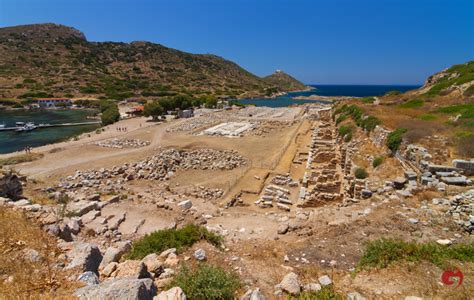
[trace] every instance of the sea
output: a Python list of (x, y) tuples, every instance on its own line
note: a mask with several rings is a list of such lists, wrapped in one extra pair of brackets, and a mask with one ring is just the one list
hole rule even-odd
[[(22, 150), (26, 147), (36, 147), (65, 140), (85, 132), (92, 131), (99, 127), (98, 125), (85, 125), (83, 126), (59, 127), (45, 128), (26, 132), (6, 131), (0, 131), (0, 154)], [(92, 115), (97, 112), (89, 110), (0, 110), (0, 124), (4, 124), (8, 127), (14, 127), (16, 122), (34, 122), (35, 124), (48, 123), (50, 124), (76, 122), (82, 122), (93, 121), (87, 117)]]
[(258, 106), (277, 107), (284, 107), (296, 104), (311, 103), (319, 102), (324, 103), (329, 101), (325, 100), (297, 100), (293, 97), (302, 96), (309, 96), (313, 95), (328, 96), (352, 96), (357, 97), (378, 96), (382, 96), (387, 92), (396, 90), (402, 92), (406, 92), (406, 91), (419, 88), (421, 86), (415, 85), (309, 85), (315, 89), (307, 91), (297, 92), (293, 92), (274, 98), (255, 98), (238, 100), (242, 104), (250, 104)]

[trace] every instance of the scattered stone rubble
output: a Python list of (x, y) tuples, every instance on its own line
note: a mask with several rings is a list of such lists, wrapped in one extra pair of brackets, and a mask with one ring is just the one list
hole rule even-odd
[(192, 196), (198, 198), (200, 198), (206, 200), (216, 200), (220, 198), (224, 195), (224, 191), (222, 189), (218, 188), (209, 188), (202, 186), (195, 186), (190, 190), (186, 190), (185, 195)]
[(127, 163), (121, 166), (116, 166), (110, 169), (104, 169), (85, 171), (77, 171), (75, 175), (69, 176), (60, 183), (59, 187), (66, 189), (73, 189), (85, 186), (88, 187), (97, 187), (103, 184), (111, 184), (110, 180), (114, 179), (119, 183), (136, 179), (159, 180), (166, 180), (173, 176), (175, 171), (193, 169), (208, 170), (230, 170), (242, 166), (246, 164), (246, 160), (235, 151), (229, 150), (224, 151), (209, 149), (202, 149), (186, 151), (174, 149), (167, 149), (161, 151), (157, 154), (145, 160), (133, 163)]
[(432, 204), (434, 205), (447, 207), (446, 214), (451, 216), (456, 224), (464, 228), (467, 232), (472, 233), (474, 230), (474, 189), (471, 189), (463, 193), (453, 196), (448, 199), (444, 198), (436, 198), (432, 199)]
[(116, 148), (120, 149), (125, 148), (137, 148), (144, 147), (150, 145), (150, 141), (143, 140), (137, 139), (119, 139), (116, 138), (112, 139), (95, 142), (94, 144), (101, 147), (112, 148)]

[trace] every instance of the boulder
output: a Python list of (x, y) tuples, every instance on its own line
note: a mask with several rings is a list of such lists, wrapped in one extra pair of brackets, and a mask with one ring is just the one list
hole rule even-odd
[(104, 254), (102, 262), (100, 266), (100, 268), (102, 268), (108, 265), (109, 263), (114, 262), (118, 262), (123, 255), (131, 249), (131, 244), (128, 240), (124, 242), (116, 243), (116, 247), (109, 247)]
[(75, 294), (79, 299), (86, 300), (96, 299), (107, 300), (123, 299), (132, 300), (152, 300), (156, 292), (156, 287), (151, 279), (111, 279), (103, 282), (97, 285), (87, 286), (76, 290)]
[(324, 275), (318, 278), (319, 283), (323, 286), (331, 285), (332, 283), (332, 281), (330, 277), (326, 275)]
[(315, 292), (321, 290), (321, 285), (318, 283), (310, 283), (305, 285), (304, 284), (303, 289), (304, 291), (313, 292)]
[(260, 290), (261, 289), (257, 288), (253, 290), (249, 289), (240, 299), (241, 300), (266, 300), (266, 298)]
[(74, 215), (79, 216), (81, 216), (89, 212), (98, 208), (98, 202), (94, 201), (89, 201), (81, 200), (83, 201), (73, 202), (69, 202), (67, 205), (67, 211)]
[(17, 200), (21, 198), (22, 196), (23, 189), (22, 188), (22, 184), (19, 177), (15, 173), (11, 172), (1, 172), (0, 170), (0, 197), (4, 197), (9, 198), (13, 200)]
[(289, 229), (289, 225), (287, 223), (283, 223), (278, 226), (277, 233), (283, 235), (287, 233)]
[(145, 265), (142, 261), (134, 260), (128, 260), (118, 264), (116, 269), (111, 275), (112, 277), (119, 278), (132, 278), (136, 279), (149, 278), (150, 276)]
[(62, 239), (67, 242), (69, 242), (73, 241), (72, 233), (70, 228), (68, 225), (68, 224), (61, 223), (60, 225), (59, 223), (59, 230), (60, 228), (59, 237)]
[(170, 253), (167, 257), (164, 263), (165, 267), (170, 268), (172, 268), (177, 266), (179, 262), (179, 258), (176, 254), (172, 253)]
[(407, 181), (404, 177), (397, 177), (393, 182), (394, 187), (397, 189), (403, 189)]
[(99, 284), (100, 283), (99, 280), (98, 276), (93, 272), (89, 271), (87, 271), (78, 276), (77, 280), (80, 281), (85, 282), (87, 286)]
[(163, 291), (153, 298), (153, 300), (185, 300), (187, 299), (186, 296), (180, 287), (174, 287), (166, 291)]
[(43, 258), (41, 254), (36, 250), (31, 248), (25, 248), (23, 251), (23, 258), (28, 261), (33, 262), (38, 262), (42, 260)]
[(117, 269), (118, 263), (116, 262), (111, 262), (102, 269), (100, 273), (104, 276), (106, 277), (110, 277), (115, 270)]
[(295, 295), (299, 295), (299, 294), (301, 290), (298, 275), (292, 272), (284, 276), (283, 280), (279, 283), (280, 288), (290, 294)]
[(191, 200), (186, 200), (182, 201), (178, 203), (178, 207), (179, 207), (184, 210), (190, 209), (192, 206), (193, 205)]
[(72, 233), (76, 235), (78, 234), (80, 230), (82, 225), (82, 221), (81, 218), (73, 217), (67, 223), (68, 226), (71, 232)]
[(164, 264), (162, 260), (156, 253), (152, 253), (143, 258), (142, 261), (145, 265), (148, 271), (148, 272), (152, 273), (155, 277), (158, 277), (164, 270)]
[(96, 273), (100, 264), (102, 259), (102, 255), (97, 245), (88, 243), (75, 243), (68, 255), (71, 259), (71, 261), (66, 267), (66, 269), (79, 268), (84, 272), (89, 271)]
[(206, 252), (202, 249), (197, 249), (194, 253), (194, 257), (199, 261), (203, 261), (206, 260)]

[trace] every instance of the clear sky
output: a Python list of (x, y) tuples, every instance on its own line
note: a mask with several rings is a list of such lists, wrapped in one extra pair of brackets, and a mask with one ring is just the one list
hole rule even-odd
[(147, 40), (192, 53), (212, 53), (231, 60), (257, 75), (262, 76), (271, 73), (276, 69), (282, 69), (306, 83), (327, 84), (421, 84), (428, 75), (454, 64), (474, 59), (474, 0), (295, 0), (78, 0), (0, 0), (0, 26), (50, 22), (72, 26), (84, 32), (90, 41), (122, 41)]

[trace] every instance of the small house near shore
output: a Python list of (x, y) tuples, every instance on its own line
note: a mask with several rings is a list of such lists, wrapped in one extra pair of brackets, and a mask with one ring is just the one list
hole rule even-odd
[(55, 107), (60, 103), (62, 103), (67, 106), (72, 105), (72, 103), (71, 99), (65, 98), (41, 98), (36, 100), (40, 108), (51, 108)]

